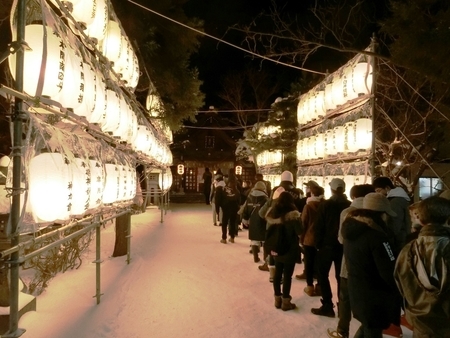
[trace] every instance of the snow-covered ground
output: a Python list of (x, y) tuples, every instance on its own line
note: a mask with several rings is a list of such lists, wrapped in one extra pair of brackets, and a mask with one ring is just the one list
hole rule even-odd
[[(260, 271), (249, 253), (249, 243), (246, 231), (240, 232), (235, 244), (220, 244), (220, 228), (213, 226), (210, 206), (198, 204), (172, 204), (161, 224), (161, 212), (157, 209), (149, 208), (145, 214), (132, 216), (131, 263), (127, 264), (126, 257), (111, 258), (115, 237), (113, 224), (109, 224), (102, 231), (101, 303), (97, 306), (95, 296), (95, 240), (86, 254), (82, 265), (79, 269), (60, 274), (54, 278), (45, 292), (37, 298), (37, 311), (24, 314), (19, 321), (19, 327), (27, 330), (21, 337), (30, 338), (86, 338), (209, 337), (244, 337), (249, 338), (274, 337), (327, 337), (326, 329), (336, 327), (338, 319), (312, 315), (309, 309), (321, 305), (318, 297), (311, 298), (304, 294), (305, 281), (293, 280), (291, 295), (298, 308), (292, 311), (277, 310), (273, 304), (273, 292), (268, 273)], [(359, 325), (354, 319), (351, 326), (351, 337)], [(404, 338), (412, 337), (411, 332), (403, 327)], [(302, 273), (303, 265), (297, 265), (295, 274)], [(332, 276), (331, 281), (335, 295), (336, 284)]]

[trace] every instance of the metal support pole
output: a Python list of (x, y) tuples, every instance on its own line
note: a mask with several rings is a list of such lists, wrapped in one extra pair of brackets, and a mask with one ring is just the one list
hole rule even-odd
[[(12, 187), (13, 191), (12, 202), (10, 217), (10, 231), (9, 233), (12, 247), (19, 244), (18, 224), (20, 219), (20, 212), (22, 161), (22, 137), (23, 101), (16, 97), (14, 106), (13, 123), (13, 131), (14, 129), (12, 158), (13, 162), (13, 172)], [(11, 253), (10, 278), (10, 301), (9, 330), (4, 337), (20, 337), (26, 330), (18, 328), (19, 314), (19, 251)], [(15, 89), (20, 92), (24, 91), (23, 90), (24, 50), (21, 48), (16, 52)], [(17, 41), (21, 42), (25, 40), (25, 0), (19, 0), (17, 4)]]
[(375, 170), (376, 166), (376, 127), (375, 123), (376, 107), (376, 94), (375, 96), (376, 89), (376, 85), (378, 74), (377, 60), (375, 54), (377, 51), (377, 41), (375, 33), (372, 38), (370, 51), (371, 50), (373, 56), (371, 56), (372, 76), (371, 100), (372, 134), (371, 156), (370, 159), (370, 174), (373, 182), (376, 174)]

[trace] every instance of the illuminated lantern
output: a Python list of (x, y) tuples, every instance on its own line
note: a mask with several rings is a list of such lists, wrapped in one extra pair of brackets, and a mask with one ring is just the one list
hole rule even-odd
[(154, 117), (158, 117), (160, 114), (162, 107), (160, 99), (157, 95), (151, 94), (149, 94), (146, 99), (146, 109), (149, 111), (151, 116)]
[(89, 205), (89, 209), (93, 209), (98, 207), (101, 205), (103, 198), (103, 192), (105, 181), (105, 174), (103, 165), (100, 161), (91, 159), (89, 160), (90, 170), (90, 182), (91, 186), (90, 193)]
[(105, 36), (102, 42), (101, 50), (103, 55), (112, 62), (115, 62), (119, 60), (120, 55), (122, 47), (122, 34), (121, 29), (119, 23), (112, 20), (109, 20), (107, 27)]
[(89, 37), (94, 39), (98, 42), (104, 39), (106, 33), (108, 21), (108, 4), (106, 0), (96, 0), (96, 6), (95, 15), (93, 21), (89, 24), (87, 26), (84, 32)]
[(134, 145), (137, 137), (138, 125), (137, 117), (136, 114), (132, 108), (130, 106), (130, 116), (129, 114), (130, 120), (129, 125), (126, 132), (127, 132), (126, 142), (131, 145)]
[(164, 192), (169, 190), (173, 182), (173, 179), (172, 174), (170, 169), (168, 169), (163, 172), (160, 173), (158, 178), (159, 182), (159, 188)]
[(305, 110), (304, 106), (305, 100), (306, 95), (302, 95), (299, 99), (299, 102), (297, 106), (297, 120), (300, 125), (304, 124), (306, 123), (305, 116)]
[(184, 173), (184, 166), (183, 164), (179, 164), (177, 167), (177, 172), (179, 175), (183, 175)]
[[(44, 45), (43, 40), (43, 25), (34, 24), (25, 26), (25, 39), (29, 44), (31, 50), (24, 53), (24, 64), (23, 71), (26, 76), (26, 80), (23, 84), (23, 89), (28, 95), (35, 96), (39, 93), (36, 93), (40, 76), (41, 63), (44, 62), (45, 72), (42, 78), (43, 82), (42, 95), (53, 98), (59, 93), (63, 85), (66, 60), (65, 56), (67, 47), (61, 39), (55, 33), (50, 27), (46, 26), (47, 36), (46, 42), (47, 46), (46, 51), (46, 61), (43, 60)], [(16, 54), (9, 55), (9, 62), (11, 73), (15, 78), (16, 60)]]
[(342, 76), (342, 77), (334, 79), (333, 82), (333, 91), (332, 96), (333, 94), (333, 102), (336, 106), (337, 107), (342, 105), (346, 103), (347, 99), (344, 95), (344, 88), (346, 88), (346, 85), (347, 81), (345, 75)]
[(306, 161), (307, 160), (311, 159), (310, 142), (310, 137), (308, 137), (304, 139), (303, 147), (304, 151), (304, 155)]
[(118, 197), (118, 201), (121, 201), (126, 200), (127, 196), (127, 190), (129, 187), (129, 177), (128, 173), (127, 166), (123, 165), (118, 165), (119, 173), (119, 186)]
[(127, 182), (128, 185), (127, 190), (127, 195), (125, 199), (128, 200), (132, 199), (135, 197), (136, 193), (136, 182), (137, 184), (136, 175), (137, 175), (136, 172), (135, 168), (128, 166), (126, 166), (127, 174), (128, 175)]
[(121, 117), (120, 101), (122, 98), (118, 96), (118, 94), (114, 91), (107, 89), (106, 94), (106, 110), (101, 123), (101, 127), (102, 131), (107, 132), (113, 132), (118, 129)]
[(361, 95), (370, 94), (372, 87), (372, 66), (366, 62), (362, 62), (364, 63), (359, 63), (355, 65), (355, 66), (352, 70), (352, 79), (351, 83), (353, 92), (355, 97)]
[(123, 96), (120, 99), (120, 119), (118, 127), (115, 131), (112, 132), (112, 135), (119, 138), (123, 141), (126, 141), (128, 137), (128, 129), (132, 120), (132, 114), (135, 114), (134, 113), (128, 103)]
[(333, 143), (335, 150), (335, 152), (338, 154), (342, 153), (341, 154), (345, 152), (345, 127), (343, 126), (338, 126), (333, 129), (333, 135), (334, 139)]
[(102, 121), (106, 113), (106, 104), (107, 100), (106, 93), (105, 79), (101, 73), (97, 71), (95, 74), (95, 105), (92, 113), (87, 115), (87, 118), (90, 123), (95, 123), (100, 124)]
[(303, 159), (303, 140), (298, 140), (297, 143), (296, 155), (297, 159), (298, 160), (302, 161)]
[(96, 100), (96, 75), (93, 69), (90, 64), (82, 62), (82, 64), (84, 85), (83, 89), (82, 104), (74, 108), (74, 113), (80, 116), (83, 116), (87, 118), (91, 116), (95, 108)]
[(77, 158), (75, 158), (70, 165), (72, 172), (73, 179), (72, 180), (72, 200), (70, 214), (73, 215), (81, 215), (85, 213), (89, 206), (91, 190), (91, 184), (90, 169), (88, 160)]
[(372, 129), (372, 120), (368, 118), (361, 118), (357, 120), (356, 121), (356, 127), (355, 125), (356, 133), (356, 140), (360, 150), (366, 150), (371, 148), (372, 146), (372, 140), (373, 136)]
[(138, 83), (140, 75), (139, 62), (139, 61), (136, 55), (133, 52), (132, 67), (132, 75), (130, 80), (127, 84), (128, 87), (132, 89), (133, 92)]
[(337, 152), (334, 146), (334, 138), (333, 129), (330, 129), (325, 132), (325, 154), (328, 155), (336, 155), (337, 153)]
[(315, 159), (317, 158), (315, 148), (315, 144), (316, 136), (310, 136), (308, 142), (308, 158), (311, 159)]
[(148, 155), (149, 150), (151, 146), (151, 132), (147, 126), (143, 125), (138, 125), (137, 132), (137, 136), (135, 142), (135, 150), (138, 151), (143, 152), (143, 153)]
[(238, 175), (242, 175), (242, 166), (238, 165), (239, 166), (236, 166), (235, 170), (235, 174)]
[(325, 98), (325, 91), (321, 90), (321, 91), (316, 92), (315, 99), (315, 112), (316, 118), (322, 118), (326, 115)]
[(316, 158), (324, 158), (325, 154), (325, 134), (323, 133), (318, 133), (320, 134), (316, 134), (315, 141), (315, 150)]
[(325, 98), (324, 105), (326, 110), (332, 110), (336, 108), (336, 104), (334, 102), (333, 98), (333, 94), (335, 83), (331, 82), (325, 86), (325, 90), (324, 92)]
[(69, 161), (64, 155), (57, 153), (43, 153), (31, 158), (29, 165), (29, 199), (33, 214), (37, 220), (48, 222), (58, 220), (65, 220), (69, 219), (72, 200), (72, 174)]
[(113, 68), (115, 72), (122, 75), (121, 78), (124, 81), (128, 83), (131, 79), (133, 70), (133, 56), (134, 52), (132, 48), (131, 44), (128, 38), (124, 35), (122, 35), (121, 48), (120, 56), (118, 60), (114, 64)]
[(119, 200), (120, 182), (120, 170), (119, 165), (107, 163), (105, 166), (105, 183), (103, 193), (103, 204), (110, 204), (115, 202)]

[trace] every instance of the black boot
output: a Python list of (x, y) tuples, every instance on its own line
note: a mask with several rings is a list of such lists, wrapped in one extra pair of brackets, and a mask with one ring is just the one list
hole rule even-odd
[(312, 307), (311, 312), (316, 315), (331, 317), (333, 318), (335, 317), (335, 313), (333, 309), (334, 305), (331, 303), (325, 303), (322, 298), (321, 300), (322, 306), (319, 308), (313, 308)]
[(260, 261), (259, 255), (258, 255), (260, 251), (259, 246), (255, 245), (252, 245), (252, 251), (255, 264), (256, 263)]

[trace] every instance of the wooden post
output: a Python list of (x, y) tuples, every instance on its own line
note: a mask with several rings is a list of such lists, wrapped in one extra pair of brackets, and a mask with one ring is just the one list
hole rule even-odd
[(123, 215), (116, 217), (116, 231), (115, 244), (113, 253), (112, 257), (117, 257), (127, 255), (128, 239), (130, 235), (129, 231), (131, 222), (131, 213), (128, 212)]

